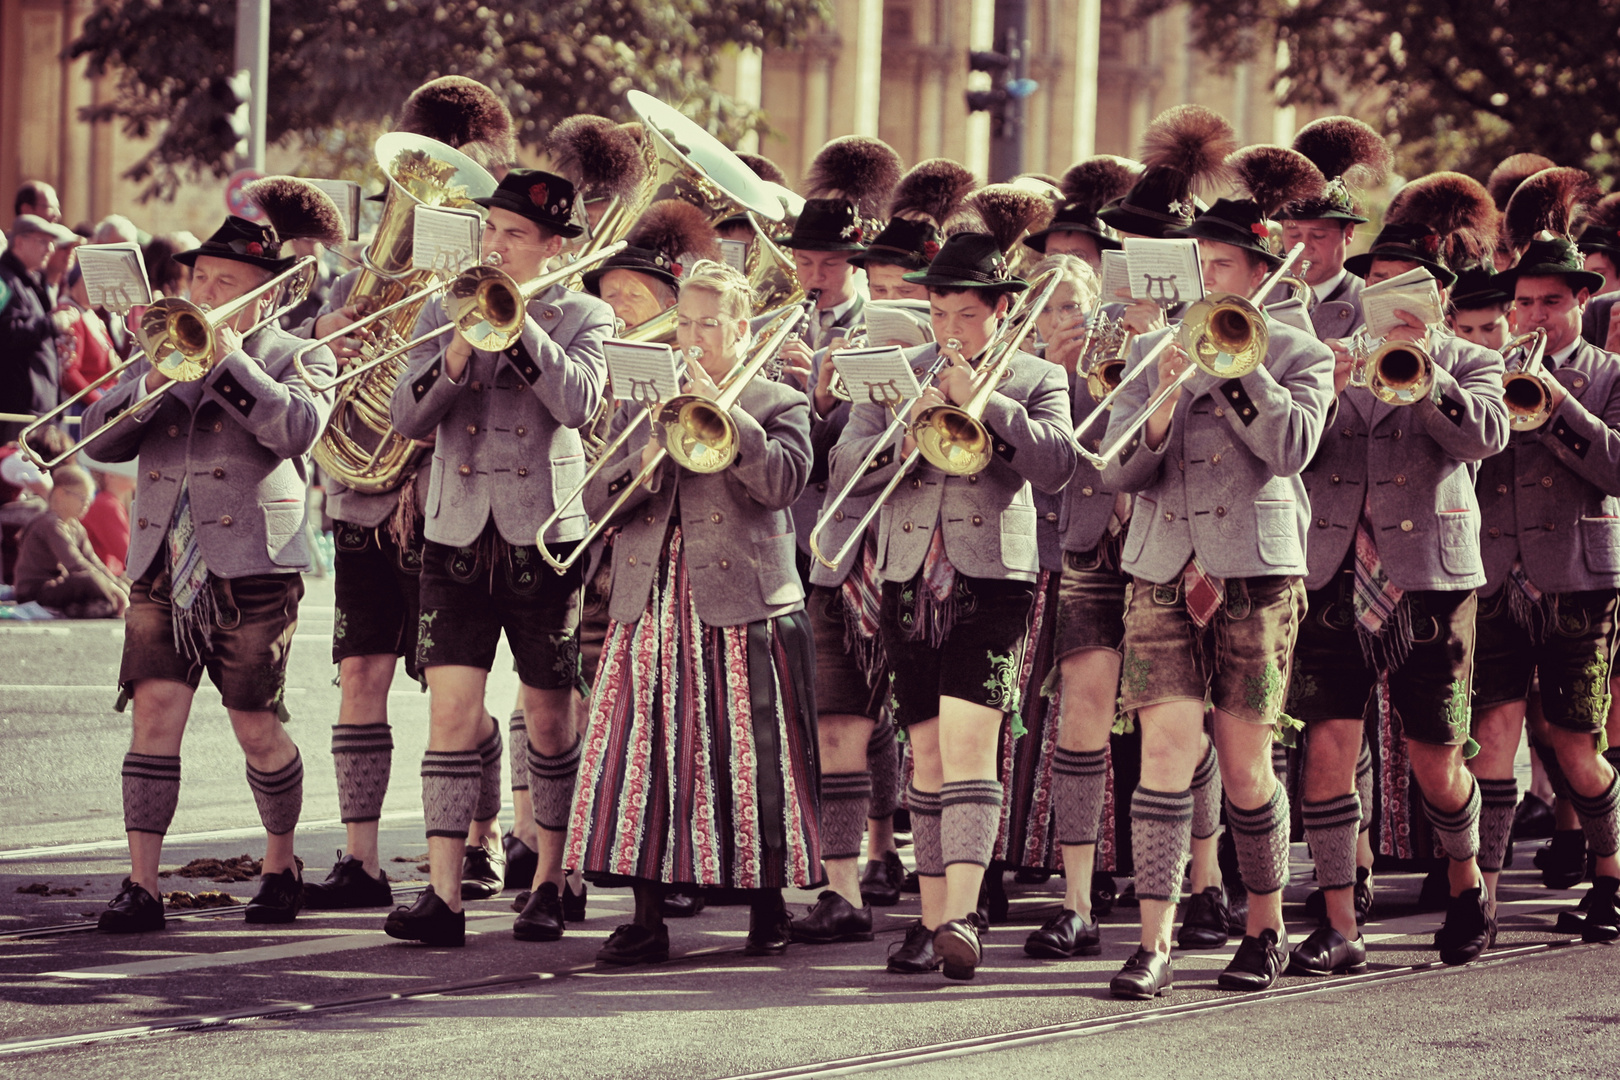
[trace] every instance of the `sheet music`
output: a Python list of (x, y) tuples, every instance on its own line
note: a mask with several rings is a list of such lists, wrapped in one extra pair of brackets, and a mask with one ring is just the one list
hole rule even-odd
[(1438, 325), (1444, 320), (1437, 284), (1430, 271), (1418, 266), (1412, 270), (1365, 288), (1360, 296), (1368, 336), (1374, 340), (1382, 339), (1394, 328), (1404, 324), (1395, 314), (1398, 309), (1419, 317), (1427, 327)]
[(414, 269), (428, 270), (448, 276), (455, 274), (477, 261), (483, 218), (473, 209), (419, 206), (415, 208), (413, 234), (412, 265)]
[(1158, 239), (1129, 237), (1124, 240), (1124, 249), (1128, 267), (1131, 294), (1134, 298), (1151, 300), (1165, 307), (1202, 299), (1204, 295), (1197, 241), (1193, 239)]
[(832, 354), (833, 362), (855, 404), (870, 401), (897, 405), (920, 396), (922, 389), (901, 348), (893, 346), (844, 350)]
[(1130, 288), (1130, 278), (1126, 256), (1123, 250), (1105, 250), (1100, 253), (1102, 258), (1100, 293), (1103, 304), (1121, 303), (1120, 291), (1128, 292)]
[(746, 265), (749, 243), (745, 241), (730, 239), (720, 239), (719, 243), (721, 248), (724, 263), (735, 269), (740, 273), (746, 274)]
[(139, 246), (133, 242), (80, 246), (77, 253), (90, 305), (122, 314), (137, 306), (151, 305), (153, 297)]
[(883, 346), (899, 345), (906, 347), (921, 345), (933, 340), (929, 301), (901, 300), (869, 301), (863, 309), (868, 341)]
[(609, 371), (611, 389), (615, 400), (645, 402), (654, 400), (666, 402), (679, 395), (681, 365), (670, 345), (608, 339), (602, 344)]
[(359, 213), (361, 201), (361, 189), (359, 184), (352, 181), (316, 179), (309, 182), (330, 196), (336, 205), (342, 220), (344, 232), (348, 240), (353, 241), (359, 239)]

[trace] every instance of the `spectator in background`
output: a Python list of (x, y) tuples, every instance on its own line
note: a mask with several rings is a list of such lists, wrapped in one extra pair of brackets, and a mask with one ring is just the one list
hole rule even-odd
[(14, 216), (29, 214), (39, 217), (50, 223), (58, 223), (63, 219), (56, 190), (49, 184), (41, 181), (27, 181), (20, 186), (14, 200)]
[(50, 478), (19, 450), (15, 443), (0, 447), (0, 568), (5, 582), (15, 582), (14, 571), (18, 556), (20, 535), (23, 529), (46, 510), (46, 500), (51, 488)]
[(16, 575), (16, 597), (19, 602), (37, 601), (72, 618), (103, 618), (121, 616), (128, 607), (128, 588), (95, 554), (81, 520), (92, 501), (90, 476), (78, 466), (68, 465), (55, 470), (47, 509), (23, 530)]
[[(91, 243), (98, 245), (120, 243), (141, 244), (141, 234), (131, 219), (119, 214), (111, 214), (97, 224), (92, 234)], [(103, 308), (96, 308), (95, 312), (105, 325), (114, 349), (119, 359), (128, 359), (135, 347), (135, 337), (125, 318), (115, 316)]]
[(132, 472), (94, 470), (90, 472), (98, 491), (82, 521), (95, 553), (113, 574), (124, 577), (130, 537), (129, 511), (136, 485)]
[[(76, 244), (80, 239), (68, 229), (26, 213), (13, 222), (9, 248), (0, 258), (0, 412), (37, 415), (53, 409), (59, 400), (61, 370), (54, 343), (58, 328), (52, 313), (55, 305), (43, 277), (43, 269), (58, 244)], [(19, 422), (0, 422), (0, 441), (11, 441), (25, 424)]]
[[(111, 370), (115, 350), (107, 326), (90, 306), (81, 268), (76, 264), (69, 272), (66, 284), (56, 310), (59, 316), (56, 347), (62, 375), (61, 388), (64, 398), (93, 385)], [(87, 396), (86, 403), (98, 399), (104, 387)]]
[(174, 260), (174, 255), (180, 252), (194, 250), (199, 242), (188, 234), (168, 234), (153, 237), (142, 251), (148, 278), (155, 298), (173, 296), (184, 297), (189, 289), (190, 272), (188, 267)]

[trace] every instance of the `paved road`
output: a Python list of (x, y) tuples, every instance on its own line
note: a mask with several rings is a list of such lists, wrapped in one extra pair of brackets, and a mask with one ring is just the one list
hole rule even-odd
[[(1464, 971), (1409, 970), (1434, 961), (1426, 943), (1438, 917), (1414, 912), (1415, 876), (1382, 875), (1378, 924), (1371, 926), (1375, 977), (1300, 997), (1306, 980), (1284, 979), (1285, 994), (1236, 1006), (1213, 985), (1231, 950), (1178, 956), (1178, 986), (1166, 1005), (1110, 1001), (1105, 984), (1131, 950), (1130, 908), (1105, 922), (1105, 955), (1095, 960), (1046, 965), (1021, 956), (1022, 936), (1057, 904), (1059, 882), (1015, 893), (1012, 923), (992, 932), (980, 978), (968, 984), (887, 975), (881, 958), (916, 913), (914, 899), (882, 914), (876, 943), (793, 949), (784, 958), (743, 958), (746, 909), (716, 908), (671, 928), (676, 961), (658, 968), (597, 970), (594, 949), (631, 908), (627, 892), (592, 890), (588, 920), (552, 946), (514, 943), (505, 899), (473, 905), (468, 948), (441, 952), (392, 942), (378, 932), (382, 911), (307, 915), (287, 929), (248, 928), (236, 916), (175, 922), (167, 933), (115, 940), (84, 933), (0, 941), (0, 1074), (159, 1075), (349, 1077), (413, 1071), (592, 1077), (730, 1077), (786, 1069), (793, 1075), (826, 1075), (803, 1067), (988, 1038), (994, 1045), (973, 1054), (875, 1060), (854, 1067), (918, 1076), (1129, 1074), (1132, 1069), (1200, 1076), (1612, 1075), (1620, 1063), (1615, 947), (1571, 947), (1549, 930), (1555, 913), (1579, 895), (1540, 889), (1521, 844), (1519, 869), (1507, 875), (1502, 961)], [(115, 765), (127, 742), (127, 719), (110, 712), (119, 644), (113, 624), (0, 628), (0, 931), (91, 920), (124, 871)], [(164, 865), (257, 851), (262, 839), (218, 696), (205, 687), (186, 743), (182, 802)], [(337, 698), (326, 653), (331, 614), (329, 585), (313, 580), (292, 664), (290, 701), (309, 776), (300, 849), (318, 875), (341, 843), (326, 739)], [(401, 687), (390, 700), (396, 716), (396, 781), (385, 810), (383, 852), (392, 876), (408, 886), (423, 852), (416, 772), (426, 714), (425, 697)], [(278, 1010), (275, 1019), (245, 1019), (204, 1033), (113, 1039), (107, 1032)], [(1296, 882), (1288, 894), (1295, 933), (1310, 873), (1296, 847)], [(516, 685), (502, 661), (488, 700), (502, 716)], [(1031, 1044), (1003, 1039), (1007, 1033), (1067, 1024), (1060, 1041)], [(171, 877), (174, 888), (215, 886)], [(45, 884), (46, 896), (15, 890)], [(252, 886), (222, 884), (240, 897)]]

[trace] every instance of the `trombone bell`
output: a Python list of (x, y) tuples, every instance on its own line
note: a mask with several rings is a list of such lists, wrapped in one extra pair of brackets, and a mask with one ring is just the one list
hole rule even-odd
[(1262, 314), (1247, 299), (1231, 294), (1197, 302), (1189, 309), (1181, 328), (1182, 339), (1189, 356), (1202, 371), (1220, 379), (1238, 378), (1251, 372), (1263, 363), (1269, 346), (1269, 333)]
[(707, 474), (721, 471), (730, 465), (736, 454), (737, 436), (733, 420), (707, 399), (691, 395), (684, 395), (673, 400), (660, 411), (659, 419), (661, 440), (671, 456), (680, 466), (693, 472)]

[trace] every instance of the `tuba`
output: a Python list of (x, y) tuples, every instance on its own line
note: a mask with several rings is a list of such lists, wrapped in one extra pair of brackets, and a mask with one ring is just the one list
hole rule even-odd
[[(439, 287), (436, 272), (411, 268), (415, 207), (472, 207), (472, 199), (493, 194), (496, 179), (470, 158), (447, 145), (420, 135), (398, 132), (381, 136), (375, 148), (376, 162), (387, 178), (388, 190), (379, 225), (362, 258), (362, 269), (348, 298), (368, 324), (378, 324), (376, 344), (365, 347), (358, 365), (370, 365), (363, 376), (344, 379), (339, 385), (330, 420), (312, 454), (324, 471), (345, 486), (364, 494), (380, 494), (397, 488), (413, 472), (422, 450), (392, 428), (389, 402), (409, 358), (397, 346), (412, 332), (426, 302)], [(371, 364), (380, 356), (390, 356), (390, 363)]]

